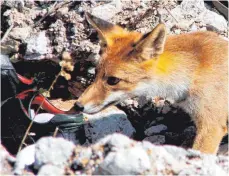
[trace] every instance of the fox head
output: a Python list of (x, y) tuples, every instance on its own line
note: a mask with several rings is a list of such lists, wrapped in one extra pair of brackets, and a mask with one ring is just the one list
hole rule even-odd
[(159, 74), (161, 68), (158, 67), (157, 60), (156, 58), (163, 53), (166, 36), (166, 30), (164, 24), (159, 24), (150, 32), (144, 35), (138, 32), (130, 32), (117, 25), (114, 25), (87, 13), (86, 17), (89, 23), (97, 30), (101, 44), (101, 58), (96, 68), (97, 72), (94, 83), (87, 88), (77, 101), (76, 106), (80, 107), (83, 112), (91, 114), (98, 112), (110, 105), (115, 104), (127, 98), (137, 96), (146, 93), (148, 83), (153, 79), (151, 75)]

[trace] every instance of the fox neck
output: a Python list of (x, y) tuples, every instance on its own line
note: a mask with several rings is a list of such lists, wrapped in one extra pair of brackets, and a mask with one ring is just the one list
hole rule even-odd
[(179, 54), (174, 55), (173, 53), (169, 52), (164, 52), (162, 55), (157, 58), (154, 58), (144, 62), (142, 65), (143, 69), (147, 72), (148, 76), (148, 80), (144, 82), (139, 83), (134, 91), (134, 94), (138, 96), (142, 95), (147, 96), (156, 97), (154, 96), (158, 96), (174, 101), (172, 102), (177, 102), (182, 100), (186, 98), (188, 93), (189, 86), (190, 84), (192, 71), (190, 71), (190, 66), (192, 68), (189, 63), (189, 69), (184, 69), (186, 59), (181, 59), (183, 58), (179, 56)]

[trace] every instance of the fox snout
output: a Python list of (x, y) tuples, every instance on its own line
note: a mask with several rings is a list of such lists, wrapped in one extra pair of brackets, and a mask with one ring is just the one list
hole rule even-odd
[(110, 102), (106, 102), (106, 96), (110, 93), (105, 90), (103, 85), (100, 81), (99, 83), (95, 82), (87, 88), (84, 92), (79, 98), (76, 102), (74, 108), (75, 111), (79, 111), (90, 114), (93, 114), (98, 112), (105, 108), (105, 106)]
[(95, 82), (90, 86), (89, 86), (79, 98), (76, 102), (74, 108), (75, 111), (80, 111), (89, 114), (93, 114), (98, 112), (106, 108), (111, 105), (114, 105), (128, 97), (128, 94), (125, 92), (120, 90), (115, 92), (106, 88), (103, 83), (99, 82)]

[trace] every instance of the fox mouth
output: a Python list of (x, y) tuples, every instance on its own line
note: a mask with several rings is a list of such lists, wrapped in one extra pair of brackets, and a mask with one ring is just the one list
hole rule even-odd
[(111, 102), (104, 106), (102, 110), (112, 105), (115, 105), (119, 103), (119, 101), (111, 101)]
[[(114, 105), (120, 102), (118, 101), (112, 101), (110, 102), (104, 106), (100, 109), (93, 112), (85, 112), (87, 114), (95, 114), (102, 111), (103, 110), (107, 108), (112, 105)], [(93, 111), (93, 109), (91, 110)]]

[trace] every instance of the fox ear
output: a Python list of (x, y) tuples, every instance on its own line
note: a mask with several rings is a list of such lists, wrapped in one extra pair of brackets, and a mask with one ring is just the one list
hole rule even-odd
[(114, 35), (116, 33), (124, 32), (125, 30), (119, 26), (115, 25), (104, 20), (94, 16), (87, 12), (86, 13), (85, 15), (88, 22), (90, 24), (95, 28), (99, 35), (99, 37), (103, 44), (109, 44), (109, 43), (112, 39), (112, 35)]
[(158, 24), (151, 32), (144, 35), (137, 43), (135, 47), (135, 51), (137, 54), (141, 59), (142, 60), (147, 60), (157, 56), (163, 53), (166, 36), (166, 29), (164, 24)]

